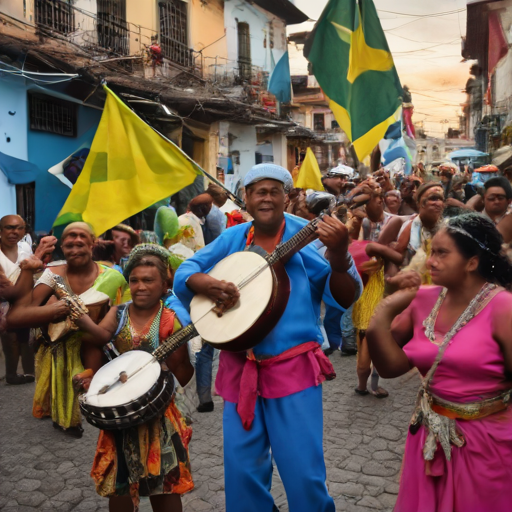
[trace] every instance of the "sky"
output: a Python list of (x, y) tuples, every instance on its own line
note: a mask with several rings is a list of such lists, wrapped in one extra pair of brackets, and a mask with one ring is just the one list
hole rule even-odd
[[(414, 123), (422, 122), (428, 135), (435, 137), (443, 137), (449, 127), (458, 128), (461, 111), (460, 104), (465, 101), (467, 95), (463, 91), (469, 75), (470, 62), (462, 63), (461, 50), (461, 39), (466, 30), (466, 0), (374, 0), (402, 85), (408, 85), (411, 91), (415, 112), (413, 118)], [(311, 20), (317, 20), (328, 0), (294, 0), (295, 5), (309, 16)], [(307, 62), (302, 55), (302, 44), (296, 50), (290, 45), (290, 62), (292, 75), (307, 74)], [(287, 29), (289, 34), (313, 29), (314, 22), (308, 22), (291, 26)]]

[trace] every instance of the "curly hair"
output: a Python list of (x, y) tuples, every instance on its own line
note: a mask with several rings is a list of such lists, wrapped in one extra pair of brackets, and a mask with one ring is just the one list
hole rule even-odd
[(512, 265), (502, 251), (503, 238), (492, 221), (477, 213), (466, 213), (447, 220), (445, 227), (446, 231), (453, 240), (461, 254), (467, 259), (477, 256), (479, 260), (478, 271), (481, 276), (489, 282), (499, 284), (508, 288), (512, 283)]

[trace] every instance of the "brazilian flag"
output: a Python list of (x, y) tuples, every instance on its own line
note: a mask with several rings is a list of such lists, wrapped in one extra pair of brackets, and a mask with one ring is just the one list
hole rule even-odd
[(377, 12), (372, 0), (330, 0), (304, 46), (304, 54), (310, 63), (311, 68), (322, 89), (329, 99), (331, 108), (339, 125), (351, 141), (360, 160), (369, 155), (385, 134), (389, 126), (400, 119), (402, 88)]

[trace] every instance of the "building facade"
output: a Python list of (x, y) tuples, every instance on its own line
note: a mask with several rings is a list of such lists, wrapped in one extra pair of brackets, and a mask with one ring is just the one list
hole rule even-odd
[(49, 231), (70, 190), (47, 170), (82, 148), (90, 146), (100, 119), (105, 96), (100, 83), (106, 82), (113, 91), (155, 129), (172, 140), (208, 172), (215, 175), (220, 166), (233, 184), (258, 161), (270, 159), (287, 166), (286, 130), (294, 124), (280, 113), (274, 97), (267, 92), (268, 78), (275, 64), (286, 50), (286, 25), (308, 20), (289, 0), (255, 0), (251, 2), (226, 0), (4, 0), (0, 5), (0, 125), (0, 153), (35, 165), (39, 170), (35, 182), (17, 183), (21, 178), (4, 169), (0, 174), (1, 215), (16, 212), (32, 218), (36, 231)]

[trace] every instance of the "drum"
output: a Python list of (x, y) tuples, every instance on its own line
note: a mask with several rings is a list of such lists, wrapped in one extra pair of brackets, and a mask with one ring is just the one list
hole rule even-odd
[[(151, 354), (140, 350), (135, 350), (120, 355), (98, 370), (91, 382), (88, 392), (79, 398), (80, 409), (89, 423), (98, 428), (105, 430), (118, 430), (136, 426), (146, 422), (158, 415), (163, 413), (172, 400), (175, 389), (174, 377), (171, 372), (162, 369), (160, 362)], [(122, 372), (126, 372), (128, 379), (123, 383), (119, 380), (119, 376)]]

